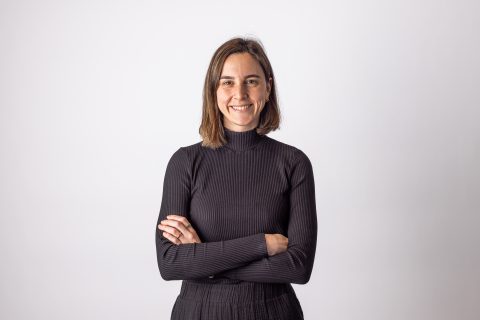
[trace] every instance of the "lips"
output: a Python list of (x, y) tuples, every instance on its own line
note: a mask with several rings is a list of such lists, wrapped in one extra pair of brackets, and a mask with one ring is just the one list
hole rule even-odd
[(248, 104), (244, 105), (233, 105), (229, 107), (236, 111), (244, 111), (251, 108), (254, 105), (252, 104)]

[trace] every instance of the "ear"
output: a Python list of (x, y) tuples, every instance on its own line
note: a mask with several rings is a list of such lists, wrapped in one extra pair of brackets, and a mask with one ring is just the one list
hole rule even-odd
[(266, 85), (267, 89), (266, 87), (267, 91), (267, 97), (271, 96), (270, 95), (271, 90), (273, 81), (272, 77), (270, 77), (267, 82)]

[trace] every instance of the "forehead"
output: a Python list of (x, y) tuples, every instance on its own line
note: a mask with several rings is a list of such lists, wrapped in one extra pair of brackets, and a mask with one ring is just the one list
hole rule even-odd
[(251, 54), (247, 53), (235, 53), (228, 56), (224, 63), (221, 76), (236, 76), (240, 77), (252, 74), (256, 74), (262, 77), (263, 75), (263, 71), (260, 64)]

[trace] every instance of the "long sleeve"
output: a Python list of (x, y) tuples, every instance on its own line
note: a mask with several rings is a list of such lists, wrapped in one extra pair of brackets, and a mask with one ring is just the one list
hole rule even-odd
[(252, 262), (247, 265), (221, 273), (216, 276), (222, 276), (233, 279), (257, 282), (289, 283), (304, 284), (309, 281), (313, 267), (316, 248), (317, 230), (317, 222), (315, 198), (314, 177), (311, 163), (306, 155), (300, 151), (291, 175), (290, 210), (290, 216), (288, 226), (288, 235), (289, 243), (287, 251), (273, 256), (268, 256)]
[(170, 214), (182, 215), (188, 218), (189, 214), (191, 194), (191, 166), (186, 152), (181, 148), (172, 155), (167, 167), (164, 179), (162, 201), (159, 215), (156, 226), (156, 246), (157, 260), (160, 273), (164, 280), (175, 280), (204, 278), (233, 268), (237, 268), (264, 257), (268, 256), (264, 233), (259, 233), (224, 241), (184, 244), (176, 245), (172, 243), (162, 235), (162, 231), (157, 228), (158, 224)]

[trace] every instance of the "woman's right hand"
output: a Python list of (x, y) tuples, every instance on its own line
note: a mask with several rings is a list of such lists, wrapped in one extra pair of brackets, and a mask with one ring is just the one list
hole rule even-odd
[(284, 236), (281, 234), (265, 234), (265, 236), (267, 247), (268, 255), (271, 256), (281, 253), (286, 251), (288, 246), (288, 238)]
[(197, 233), (185, 216), (177, 215), (167, 215), (165, 220), (162, 220), (158, 227), (159, 229), (163, 231), (163, 236), (176, 245), (192, 243), (202, 243)]

